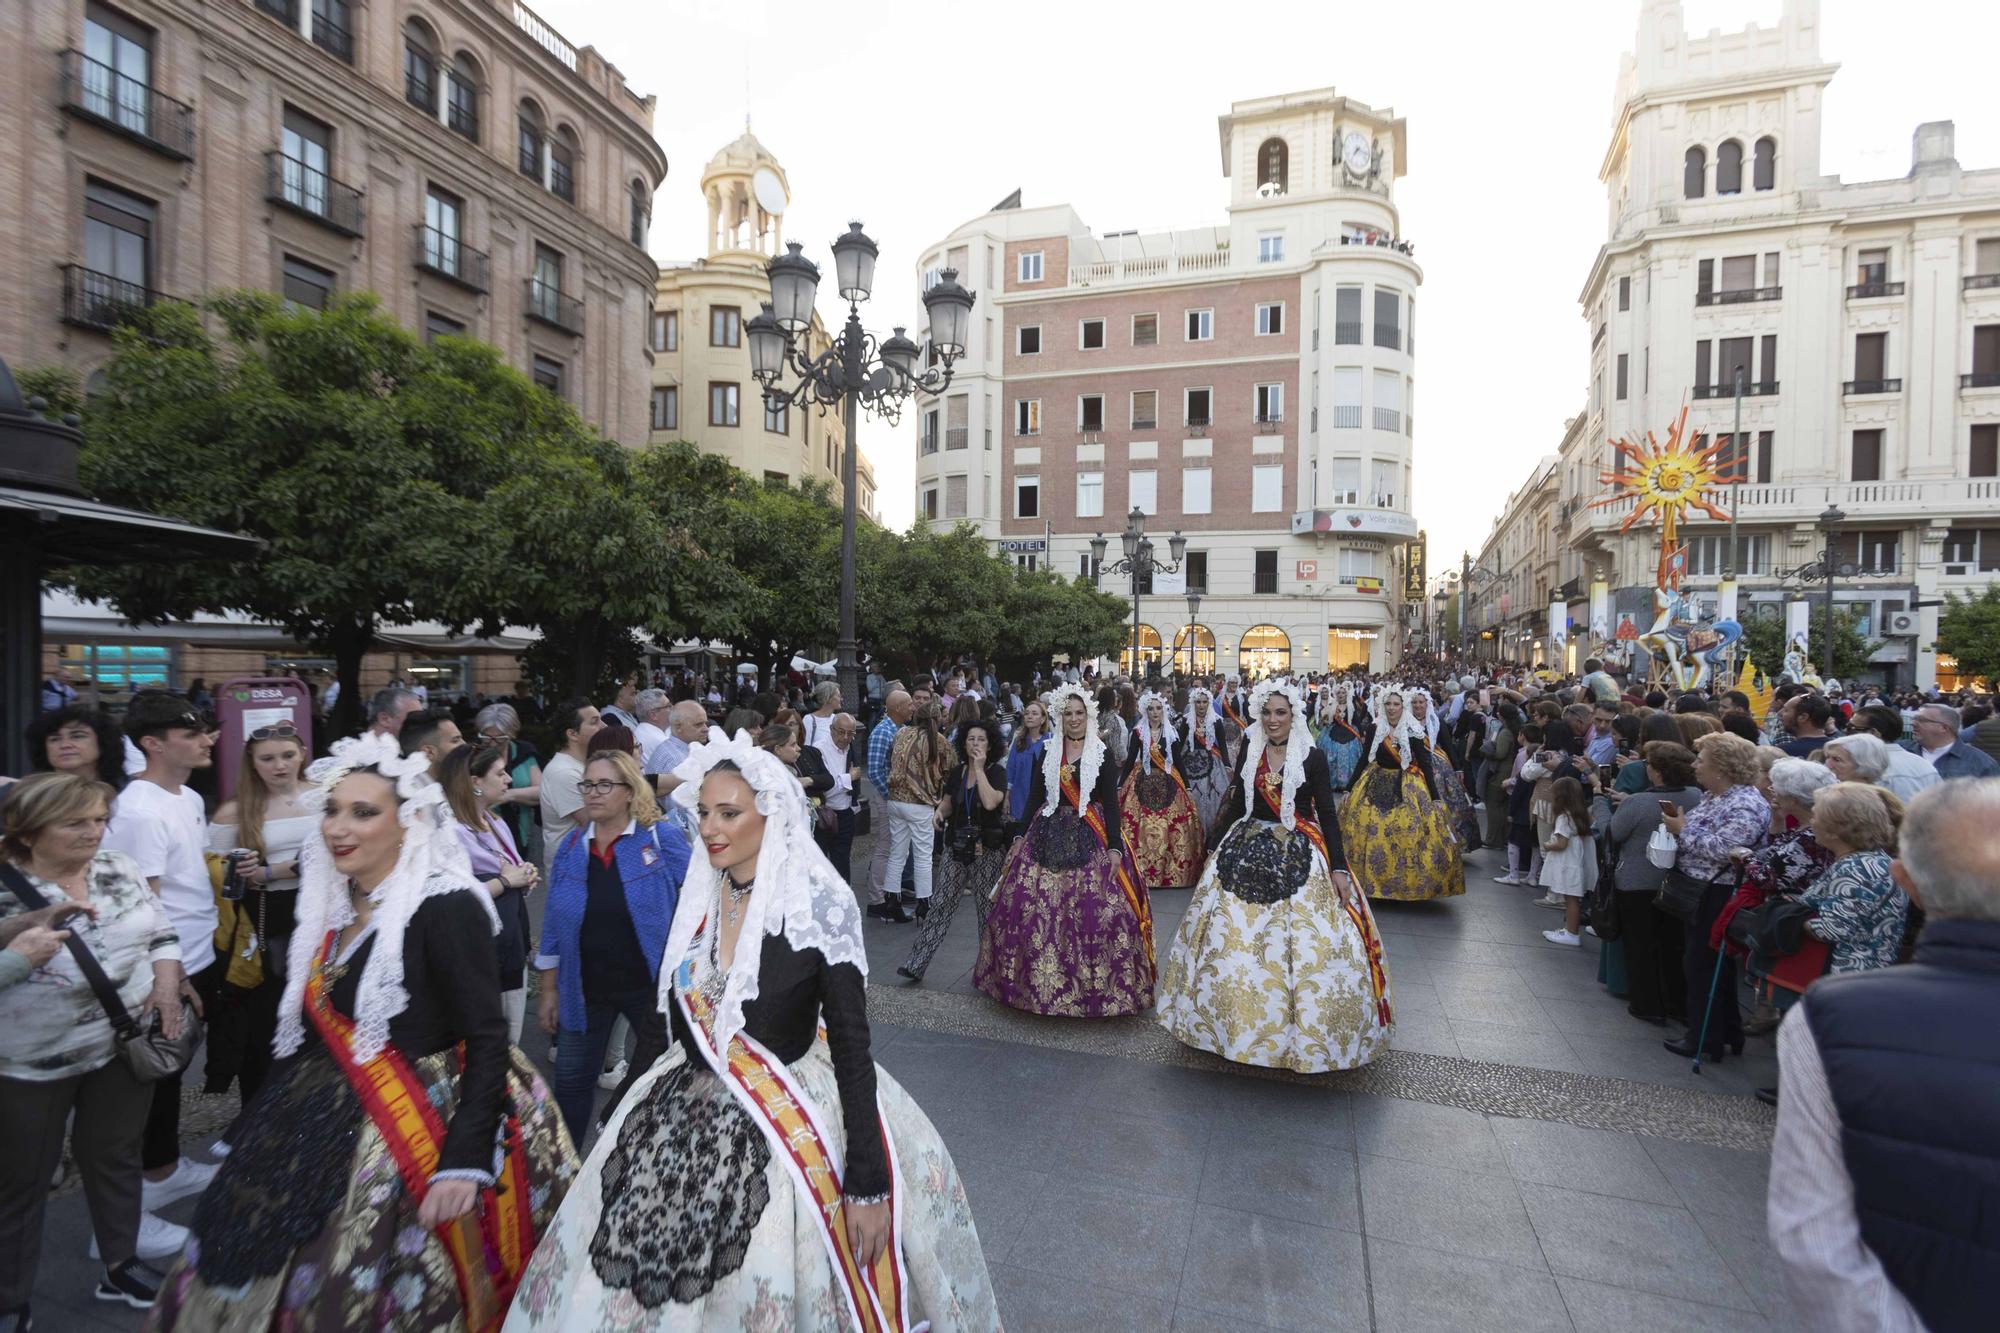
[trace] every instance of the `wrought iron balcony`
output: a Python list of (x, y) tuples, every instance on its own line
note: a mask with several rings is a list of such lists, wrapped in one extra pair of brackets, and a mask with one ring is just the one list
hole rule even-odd
[(1362, 324), (1357, 321), (1335, 321), (1335, 345), (1359, 345), (1362, 341)]
[(1358, 404), (1336, 404), (1332, 410), (1332, 428), (1337, 429), (1359, 429), (1362, 425), (1362, 406)]
[(2000, 273), (1981, 273), (1965, 276), (1962, 280), (1962, 290), (2000, 288)]
[(946, 427), (945, 432), (945, 445), (946, 449), (961, 450), (969, 447), (969, 427)]
[[(1726, 399), (1734, 396), (1733, 385), (1725, 383), (1694, 385), (1692, 396), (1695, 400)], [(1745, 382), (1742, 393), (1746, 397), (1775, 396), (1779, 391), (1779, 383), (1773, 380), (1758, 382)]]
[(1846, 294), (1849, 300), (1887, 297), (1899, 297), (1905, 294), (1905, 284), (1901, 282), (1871, 282), (1848, 286)]
[(108, 332), (137, 312), (161, 303), (179, 299), (144, 286), (91, 270), (80, 265), (63, 265), (63, 321), (74, 326)]
[(267, 200), (347, 236), (361, 236), (363, 224), (362, 194), (318, 168), (276, 150), (267, 152)]
[(1395, 349), (1401, 349), (1401, 325), (1377, 321), (1374, 326), (1374, 346)]
[(557, 286), (531, 277), (524, 280), (526, 295), (526, 312), (530, 317), (577, 336), (583, 334), (583, 302), (564, 293)]
[[(310, 16), (310, 41), (347, 64), (353, 64), (353, 37), (351, 32), (334, 18), (315, 9)], [(300, 32), (300, 0), (253, 0), (255, 7), (295, 31)]]
[(195, 142), (193, 108), (76, 50), (62, 51), (62, 109), (69, 114), (111, 130), (160, 153), (181, 160), (193, 159)]
[(1849, 396), (1898, 393), (1902, 392), (1902, 379), (1853, 380), (1845, 382), (1843, 392)]
[(2000, 387), (2000, 372), (1990, 371), (1977, 371), (1960, 376), (1960, 389), (1972, 388)]
[(1200, 437), (1207, 435), (1210, 424), (1210, 418), (1205, 414), (1188, 414), (1185, 419), (1185, 424), (1189, 435)]
[(1698, 291), (1696, 295), (1696, 306), (1711, 306), (1780, 300), (1782, 295), (1782, 286), (1771, 286), (1745, 289)]
[(1284, 417), (1282, 413), (1260, 413), (1254, 418), (1258, 434), (1269, 434), (1282, 433)]
[(436, 275), (472, 291), (483, 293), (489, 290), (489, 257), (487, 253), (467, 245), (459, 237), (419, 222), (415, 227), (415, 265), (419, 269)]

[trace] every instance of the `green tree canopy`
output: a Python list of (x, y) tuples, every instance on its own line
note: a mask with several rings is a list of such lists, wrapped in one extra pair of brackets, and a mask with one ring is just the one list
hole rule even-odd
[(1936, 648), (1956, 659), (1961, 677), (1976, 677), (1990, 684), (2000, 679), (2000, 584), (1989, 584), (1980, 594), (1962, 596), (1947, 594), (1945, 608), (1940, 612)]
[[(1856, 679), (1869, 669), (1869, 656), (1879, 644), (1870, 641), (1861, 631), (1859, 616), (1836, 607), (1834, 615), (1834, 676), (1843, 682)], [(1784, 668), (1787, 641), (1782, 621), (1752, 618), (1744, 623), (1742, 642), (1757, 668), (1775, 679)], [(1823, 603), (1814, 603), (1808, 631), (1808, 664), (1814, 672), (1820, 671), (1824, 662), (1824, 638), (1826, 621)]]

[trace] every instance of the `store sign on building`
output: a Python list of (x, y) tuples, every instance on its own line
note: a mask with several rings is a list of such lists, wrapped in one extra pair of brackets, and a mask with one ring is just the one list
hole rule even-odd
[(1300, 560), (1296, 562), (1295, 578), (1301, 582), (1315, 582), (1318, 578), (1318, 560)]
[(1309, 533), (1384, 537), (1410, 541), (1420, 536), (1416, 520), (1408, 514), (1388, 510), (1343, 508), (1302, 511), (1292, 513), (1291, 531), (1294, 536)]
[(1027, 539), (1005, 539), (999, 542), (1001, 553), (1006, 554), (1037, 553), (1046, 552), (1048, 548), (1047, 538), (1029, 538)]
[(1415, 540), (1410, 546), (1406, 554), (1406, 571), (1403, 597), (1406, 602), (1421, 603), (1426, 593), (1427, 561), (1427, 538), (1424, 531), (1419, 530)]

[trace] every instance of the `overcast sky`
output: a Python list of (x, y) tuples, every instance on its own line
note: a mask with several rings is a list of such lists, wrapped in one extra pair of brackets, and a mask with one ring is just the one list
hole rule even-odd
[[(794, 198), (785, 233), (831, 273), (828, 243), (857, 217), (882, 248), (875, 299), (863, 312), (872, 329), (920, 322), (915, 265), (922, 249), (1018, 187), (1028, 205), (1070, 202), (1095, 232), (1218, 224), (1227, 201), (1215, 123), (1233, 101), (1323, 86), (1408, 117), (1409, 173), (1396, 184), (1403, 234), (1419, 244), (1423, 337), (1417, 361), (1416, 512), (1429, 533), (1432, 569), (1483, 540), (1500, 505), (1586, 401), (1588, 334), (1576, 298), (1605, 231), (1605, 197), (1596, 176), (1610, 133), (1618, 59), (1634, 42), (1640, 0), (1551, 0), (1505, 5), (1476, 0), (1404, 0), (1379, 6), (1264, 0), (1249, 11), (1212, 3), (1015, 0), (1003, 5), (810, 5), (792, 0), (535, 0), (537, 10), (577, 45), (597, 45), (639, 93), (658, 96), (655, 130), (671, 165), (656, 205), (650, 248), (662, 263), (704, 252), (700, 169), (751, 117), (755, 133), (785, 166)], [(1828, 92), (1821, 171), (1855, 180), (1903, 176), (1919, 121), (1955, 119), (1959, 162), (1970, 168), (2000, 166), (2000, 106), (1993, 61), (2000, 44), (2000, 5), (1988, 0), (1823, 0), (1821, 55), (1842, 65)], [(863, 422), (862, 445), (877, 471), (881, 517), (898, 528), (913, 517), (915, 425)], [(1690, 33), (1777, 21), (1782, 0), (1684, 0)], [(822, 314), (838, 323), (829, 283), (822, 287)]]

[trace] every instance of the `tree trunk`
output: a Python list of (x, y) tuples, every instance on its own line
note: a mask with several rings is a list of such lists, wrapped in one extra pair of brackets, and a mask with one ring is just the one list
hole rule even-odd
[(335, 659), (339, 694), (329, 725), (331, 732), (316, 749), (323, 750), (332, 739), (357, 734), (364, 725), (365, 702), (361, 694), (359, 678), (363, 659), (372, 643), (374, 622), (370, 619), (339, 628), (330, 635), (328, 645)]

